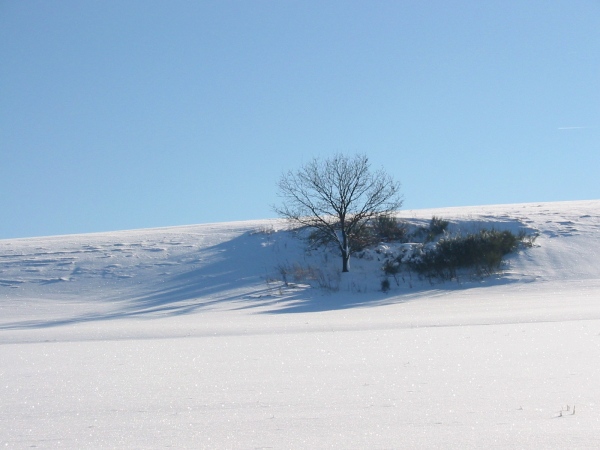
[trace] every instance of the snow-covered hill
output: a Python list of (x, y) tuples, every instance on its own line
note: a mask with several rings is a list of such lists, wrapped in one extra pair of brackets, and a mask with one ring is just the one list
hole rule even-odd
[(129, 448), (179, 447), (184, 448), (404, 448), (555, 447), (595, 448), (600, 441), (600, 363), (600, 200), (405, 211), (399, 216), (412, 222), (427, 221), (434, 215), (450, 220), (454, 229), (479, 227), (518, 230), (539, 234), (534, 246), (510, 257), (504, 273), (487, 279), (435, 284), (414, 279), (396, 284), (388, 294), (381, 293), (381, 260), (375, 251), (351, 261), (352, 273), (339, 274), (339, 258), (328, 252), (308, 252), (283, 221), (271, 220), (0, 241), (0, 444), (6, 447)]

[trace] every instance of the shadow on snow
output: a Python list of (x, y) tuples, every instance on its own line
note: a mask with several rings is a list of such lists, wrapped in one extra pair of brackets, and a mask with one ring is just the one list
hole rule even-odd
[[(278, 265), (306, 257), (302, 242), (290, 237), (292, 232), (282, 231), (274, 234), (247, 232), (235, 238), (212, 247), (197, 250), (196, 263), (179, 266), (191, 268), (153, 280), (142, 290), (129, 297), (114, 296), (101, 300), (121, 307), (109, 312), (90, 313), (67, 318), (30, 320), (2, 324), (0, 329), (23, 329), (46, 328), (80, 323), (128, 318), (152, 318), (184, 315), (217, 308), (229, 310), (251, 310), (261, 314), (309, 313), (363, 307), (370, 307), (410, 301), (417, 298), (439, 296), (449, 292), (468, 288), (509, 283), (509, 280), (498, 278), (491, 281), (460, 284), (453, 282), (434, 284), (427, 282), (415, 282), (413, 287), (401, 285), (388, 294), (373, 289), (362, 292), (353, 291), (344, 285), (352, 276), (360, 278), (360, 274), (341, 274), (341, 291), (331, 292), (304, 284), (284, 283), (276, 279)], [(116, 290), (126, 291), (127, 287), (118, 285)], [(74, 295), (65, 291), (65, 295)]]

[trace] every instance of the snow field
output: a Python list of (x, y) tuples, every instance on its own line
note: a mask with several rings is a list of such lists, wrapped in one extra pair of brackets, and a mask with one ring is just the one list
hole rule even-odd
[(387, 295), (376, 290), (380, 277), (370, 271), (378, 262), (352, 260), (353, 274), (340, 279), (340, 292), (327, 293), (306, 285), (284, 286), (276, 280), (277, 265), (298, 261), (304, 264), (337, 264), (318, 253), (305, 255), (301, 244), (287, 236), (279, 222), (265, 221), (74, 236), (0, 241), (0, 445), (6, 448), (543, 448), (598, 448), (600, 444), (600, 307), (600, 201), (402, 212), (404, 217), (429, 219), (433, 214), (462, 223), (483, 220), (491, 224), (525, 225), (540, 232), (536, 247), (513, 256), (503, 276), (459, 283), (400, 285)]

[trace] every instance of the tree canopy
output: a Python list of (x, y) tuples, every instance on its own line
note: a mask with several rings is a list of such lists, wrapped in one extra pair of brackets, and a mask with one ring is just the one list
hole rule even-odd
[(279, 195), (283, 200), (282, 205), (274, 208), (279, 215), (299, 225), (314, 228), (331, 242), (335, 243), (342, 256), (342, 272), (348, 272), (352, 241), (370, 219), (382, 215), (390, 214), (400, 208), (402, 201), (400, 193), (400, 183), (396, 181), (382, 169), (373, 172), (367, 156), (361, 153), (352, 157), (337, 153), (331, 158), (325, 159), (315, 158), (297, 170), (284, 173), (278, 183)]

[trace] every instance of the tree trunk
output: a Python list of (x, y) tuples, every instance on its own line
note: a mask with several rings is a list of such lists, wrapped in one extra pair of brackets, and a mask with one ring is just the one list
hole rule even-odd
[(343, 252), (342, 253), (343, 264), (343, 268), (342, 272), (349, 272), (349, 256), (350, 256), (347, 250)]
[(342, 229), (342, 248), (341, 250), (343, 262), (343, 267), (342, 272), (349, 272), (349, 264), (350, 254), (348, 242), (347, 235), (344, 229)]

